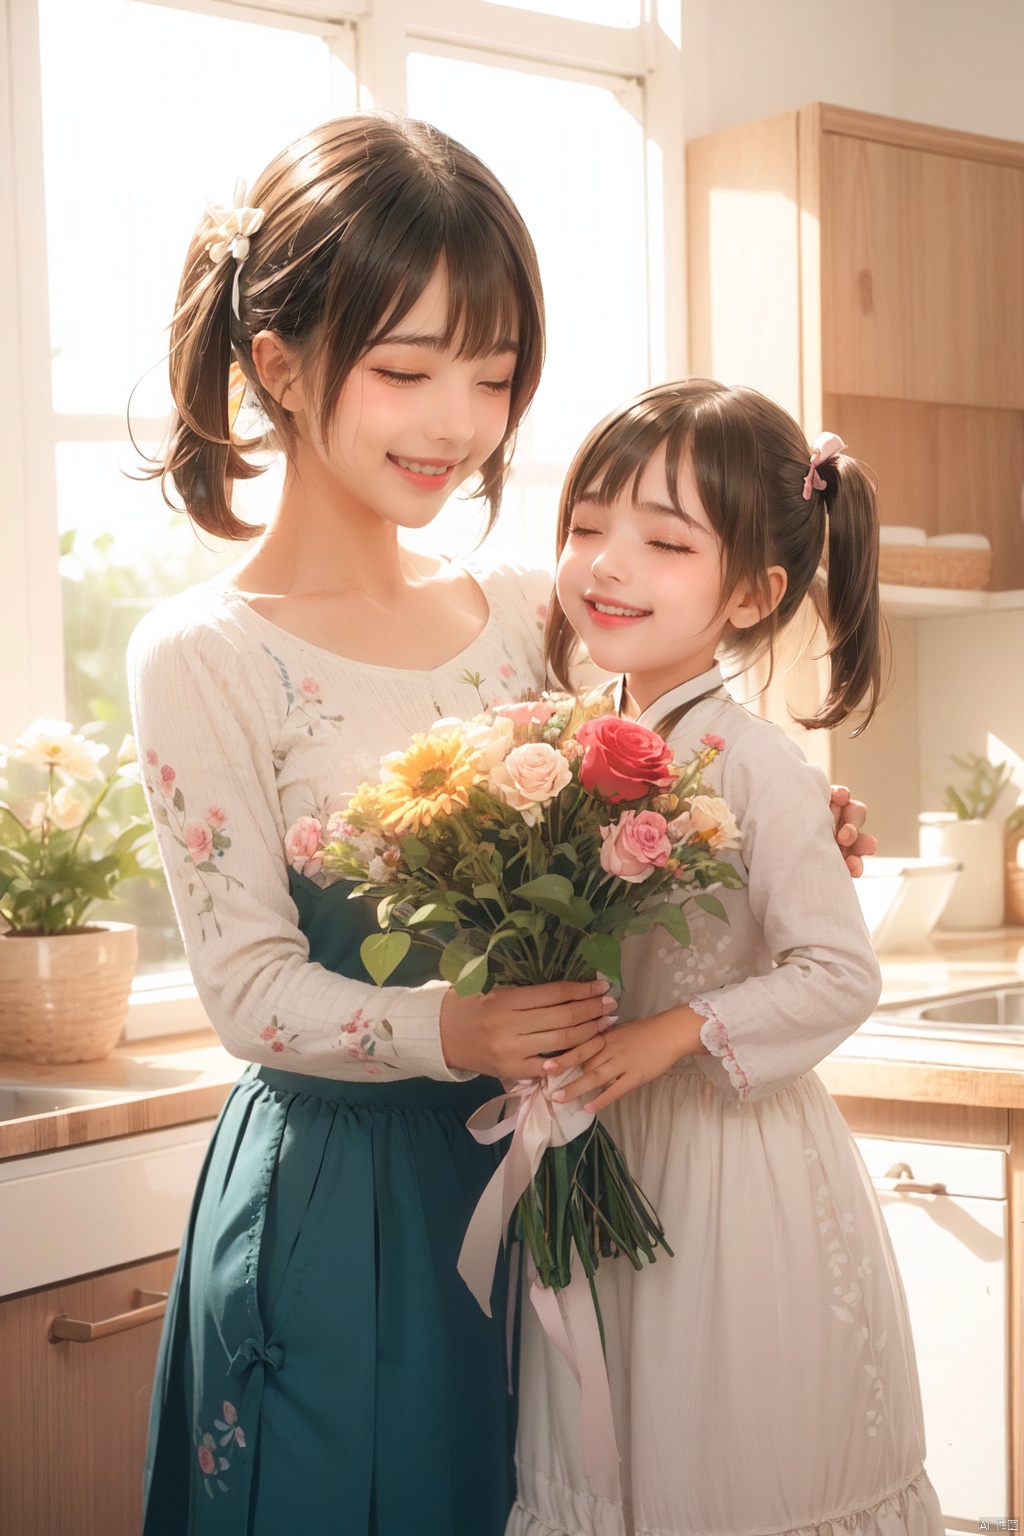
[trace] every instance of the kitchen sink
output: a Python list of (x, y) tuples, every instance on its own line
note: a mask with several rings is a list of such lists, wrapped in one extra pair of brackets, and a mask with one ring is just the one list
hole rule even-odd
[(1000, 1043), (1024, 1043), (1024, 983), (982, 989), (956, 995), (881, 1006), (871, 1020), (870, 1027), (875, 1031), (903, 1034), (910, 1029), (938, 1037)]
[(0, 1080), (0, 1122), (115, 1101), (127, 1097), (128, 1090), (121, 1088), (90, 1088), (62, 1085), (51, 1086)]

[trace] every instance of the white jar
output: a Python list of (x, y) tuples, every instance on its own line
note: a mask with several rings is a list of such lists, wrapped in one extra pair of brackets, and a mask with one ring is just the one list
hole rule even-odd
[(937, 925), (940, 929), (977, 930), (1000, 928), (1004, 915), (1003, 828), (1001, 821), (981, 819), (961, 820), (952, 813), (923, 813), (919, 818), (919, 845), (922, 858), (951, 857), (957, 859), (963, 867)]

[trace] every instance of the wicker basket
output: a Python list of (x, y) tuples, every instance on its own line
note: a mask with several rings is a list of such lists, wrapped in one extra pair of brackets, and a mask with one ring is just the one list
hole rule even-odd
[(992, 550), (960, 548), (946, 546), (882, 544), (880, 548), (879, 575), (882, 582), (897, 585), (963, 589), (984, 589), (991, 576)]
[(133, 924), (92, 924), (77, 932), (47, 936), (6, 934), (0, 938), (0, 1056), (45, 1063), (81, 1062), (101, 1059), (110, 1053), (123, 1032), (137, 956), (137, 932)]

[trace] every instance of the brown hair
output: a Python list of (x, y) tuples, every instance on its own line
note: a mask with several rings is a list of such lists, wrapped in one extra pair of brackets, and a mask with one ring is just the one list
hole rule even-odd
[[(247, 539), (263, 530), (236, 519), (230, 507), (230, 482), (259, 475), (265, 467), (248, 456), (274, 441), (288, 450), (292, 419), (261, 386), (252, 358), (252, 337), (267, 329), (297, 348), (313, 397), (313, 423), (324, 432), (344, 381), (357, 361), (410, 311), (443, 261), (449, 288), (444, 340), (465, 357), (485, 356), (515, 336), (518, 349), (505, 436), (482, 467), (479, 495), (488, 503), (489, 527), (496, 516), (518, 425), (535, 392), (543, 365), (545, 312), (533, 243), (511, 198), (487, 167), (466, 149), (430, 125), (375, 112), (330, 121), (295, 141), (269, 164), (246, 198), (265, 213), (240, 274), (239, 317), (232, 309), (233, 258), (212, 263), (207, 247), (217, 221), (211, 213), (200, 224), (189, 247), (171, 327), (170, 378), (175, 410), (166, 451), (147, 477), (172, 480), (195, 524), (226, 539)], [(229, 370), (234, 357), (272, 426), (274, 438), (234, 439), (228, 421)]]
[[(579, 499), (614, 500), (628, 486), (636, 497), (641, 476), (660, 446), (665, 444), (667, 486), (672, 504), (679, 509), (679, 467), (689, 452), (704, 509), (722, 546), (724, 565), (722, 608), (737, 587), (750, 587), (768, 608), (767, 568), (780, 564), (787, 573), (787, 589), (777, 608), (749, 629), (729, 631), (725, 644), (744, 668), (773, 649), (776, 638), (809, 593), (824, 628), (831, 666), (829, 692), (818, 714), (798, 721), (808, 728), (837, 726), (858, 706), (864, 709), (863, 730), (878, 704), (882, 661), (882, 633), (878, 584), (878, 522), (873, 481), (857, 460), (841, 453), (817, 467), (826, 489), (802, 497), (811, 452), (801, 429), (785, 410), (753, 389), (693, 379), (649, 389), (599, 423), (581, 446), (570, 467), (561, 496), (557, 542), (560, 555)], [(548, 666), (565, 687), (578, 641), (556, 597), (550, 605), (544, 639)]]

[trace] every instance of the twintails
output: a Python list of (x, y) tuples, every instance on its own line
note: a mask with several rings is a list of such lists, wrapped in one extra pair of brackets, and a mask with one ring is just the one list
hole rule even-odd
[[(352, 368), (416, 303), (439, 265), (443, 265), (449, 296), (444, 341), (465, 356), (485, 356), (514, 337), (518, 347), (506, 436), (482, 467), (479, 493), (496, 514), (518, 423), (534, 395), (543, 363), (544, 319), (539, 272), (531, 239), (513, 202), (491, 172), (462, 146), (426, 125), (383, 114), (361, 114), (330, 122), (299, 139), (273, 161), (248, 192), (247, 202), (264, 215), (248, 242), (244, 263), (212, 259), (210, 246), (218, 240), (218, 212), (210, 210), (195, 232), (187, 258), (171, 327), (170, 376), (175, 412), (167, 448), (150, 475), (173, 484), (196, 524), (226, 539), (246, 539), (262, 531), (237, 519), (231, 509), (231, 483), (262, 472), (253, 454), (274, 444), (287, 453), (295, 431), (292, 418), (261, 385), (252, 360), (252, 340), (260, 331), (271, 331), (291, 347), (301, 367), (311, 429), (325, 436), (339, 391)], [(229, 371), (234, 360), (271, 426), (266, 438), (235, 440), (229, 416)], [(237, 315), (231, 293), (237, 277)]]
[[(857, 460), (843, 452), (824, 457), (810, 476), (812, 452), (800, 427), (781, 407), (754, 390), (697, 378), (652, 388), (612, 414), (595, 428), (573, 459), (561, 497), (558, 536), (559, 555), (567, 539), (575, 505), (582, 498), (612, 501), (628, 487), (635, 498), (645, 469), (664, 444), (667, 488), (674, 506), (680, 511), (680, 468), (689, 455), (704, 509), (722, 548), (722, 612), (738, 589), (753, 593), (763, 617), (748, 628), (727, 627), (721, 648), (741, 672), (766, 654), (771, 662), (777, 637), (809, 596), (822, 620), (831, 667), (829, 692), (819, 712), (799, 722), (809, 728), (837, 726), (855, 711), (864, 712), (858, 730), (870, 720), (879, 698), (882, 642), (878, 580), (878, 523), (873, 482)], [(547, 660), (554, 676), (567, 687), (577, 641), (556, 598), (549, 608), (546, 635)], [(784, 594), (773, 608), (768, 571), (781, 566), (786, 577)]]

